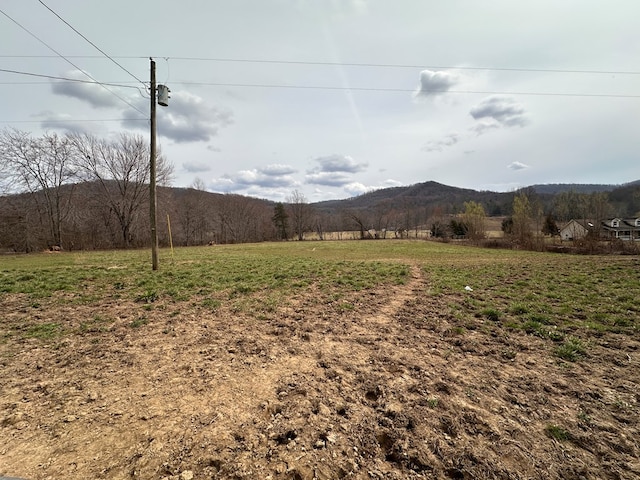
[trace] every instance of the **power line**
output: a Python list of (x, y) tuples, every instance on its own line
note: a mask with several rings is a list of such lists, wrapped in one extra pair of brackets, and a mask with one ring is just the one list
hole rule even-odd
[[(138, 87), (131, 85), (127, 85), (120, 83), (100, 82), (57, 76), (12, 70), (0, 68), (0, 72), (10, 73), (14, 74), (59, 80), (61, 81), (68, 82), (91, 84), (97, 84), (125, 88), (131, 88), (138, 89)], [(50, 82), (0, 82), (0, 84), (24, 84), (29, 83), (50, 85)]]
[(67, 58), (45, 42), (2, 10), (0, 8), (0, 13), (1, 13), (12, 22), (48, 48), (70, 64), (79, 71), (85, 75), (93, 80), (103, 88), (141, 114), (147, 115), (128, 101), (105, 86), (98, 81), (92, 76), (76, 65)]
[(112, 118), (108, 119), (51, 119), (29, 120), (0, 120), (0, 123), (40, 123), (44, 122), (51, 123), (65, 123), (70, 122), (74, 123), (97, 122), (110, 122), (133, 121), (148, 121), (148, 118)]
[[(157, 58), (165, 58), (174, 60), (191, 61), (216, 62), (245, 63), (322, 66), (366, 67), (377, 68), (398, 68), (456, 70), (495, 71), (520, 72), (547, 73), (601, 74), (610, 75), (640, 75), (640, 71), (607, 70), (589, 69), (547, 69), (480, 66), (476, 67), (470, 66), (411, 64), (366, 63), (350, 62), (332, 62), (261, 59), (250, 59), (203, 57), (167, 57), (158, 54)], [(51, 58), (46, 55), (0, 55), (0, 58)], [(130, 55), (132, 56), (114, 56), (111, 58), (126, 59), (147, 59), (147, 56)], [(92, 55), (77, 55), (68, 58), (94, 59), (103, 57)]]
[[(257, 88), (277, 88), (331, 90), (368, 91), (375, 92), (399, 92), (404, 93), (417, 91), (417, 89), (383, 88), (367, 87), (316, 86), (310, 85), (287, 85), (265, 84), (213, 83), (215, 82), (186, 82), (176, 81), (177, 84), (202, 86), (248, 87)], [(640, 95), (612, 94), (567, 93), (551, 92), (489, 91), (462, 90), (430, 90), (424, 92), (428, 94), (475, 94), (498, 95), (548, 96), (577, 97), (629, 98), (640, 98)]]
[(498, 71), (530, 72), (549, 73), (568, 73), (601, 74), (640, 75), (640, 71), (607, 71), (603, 70), (555, 69), (546, 69), (495, 67), (476, 67), (454, 66), (421, 65), (413, 64), (388, 64), (366, 63), (329, 62), (307, 61), (271, 60), (247, 59), (219, 58), (192, 57), (167, 57), (174, 60), (226, 62), (245, 63), (286, 64), (298, 65), (368, 67), (393, 68), (431, 69), (454, 70), (475, 70)]
[(57, 13), (53, 10), (41, 0), (38, 0), (40, 4), (41, 4), (76, 33), (95, 48), (120, 68), (146, 87), (146, 84), (136, 76), (124, 67), (96, 45), (84, 35), (81, 33)]
[[(316, 85), (291, 85), (224, 83), (210, 82), (199, 82), (177, 81), (176, 84), (199, 86), (216, 86), (246, 88), (274, 88), (308, 90), (321, 90), (338, 91), (343, 90), (369, 92), (384, 92), (415, 93), (417, 89), (361, 87), (324, 86)], [(430, 90), (424, 92), (430, 94), (469, 94), (502, 95), (541, 96), (606, 98), (640, 98), (640, 95), (620, 94), (601, 94), (554, 92), (508, 91), (452, 90)], [(108, 83), (76, 79), (4, 69), (0, 69), (1, 72), (53, 79), (61, 81), (114, 86), (117, 87), (138, 89), (138, 87), (121, 83)], [(17, 82), (0, 82), (0, 84), (14, 84)], [(49, 84), (47, 81), (40, 84)]]

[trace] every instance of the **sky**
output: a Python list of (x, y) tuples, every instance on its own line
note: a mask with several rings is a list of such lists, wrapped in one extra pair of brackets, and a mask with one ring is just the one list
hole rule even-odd
[(640, 1), (548, 0), (529, 1), (497, 0), (191, 0), (176, 2), (140, 0), (78, 1), (66, 0), (3, 0), (0, 4), (0, 129), (11, 128), (33, 133), (79, 131), (108, 139), (124, 132), (150, 137), (150, 56), (155, 60), (157, 82), (171, 89), (168, 107), (157, 106), (158, 145), (174, 168), (173, 187), (204, 185), (207, 190), (287, 202), (295, 193), (310, 202), (353, 197), (375, 189), (433, 181), (456, 187), (504, 192), (539, 183), (593, 183), (622, 184), (640, 179)]

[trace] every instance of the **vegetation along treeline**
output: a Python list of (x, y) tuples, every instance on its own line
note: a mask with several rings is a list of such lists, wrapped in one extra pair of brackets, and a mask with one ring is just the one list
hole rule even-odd
[[(486, 217), (503, 217), (502, 229), (511, 243), (529, 246), (539, 234), (556, 235), (560, 224), (571, 219), (589, 219), (597, 224), (606, 217), (640, 217), (640, 181), (618, 186), (588, 185), (538, 185), (514, 192), (502, 193), (456, 188), (434, 182), (377, 190), (349, 199), (310, 203), (297, 189), (282, 203), (232, 194), (209, 193), (200, 179), (189, 188), (171, 188), (172, 166), (162, 154), (158, 154), (157, 162), (159, 238), (161, 246), (170, 244), (169, 231), (174, 245), (199, 245), (211, 243), (240, 243), (290, 239), (435, 237), (448, 238), (460, 236), (478, 241), (486, 236)], [(149, 147), (145, 137), (125, 132), (113, 140), (78, 133), (63, 135), (46, 133), (38, 137), (15, 129), (4, 129), (0, 134), (0, 251), (30, 252), (49, 248), (80, 249), (134, 248), (147, 245), (149, 236)]]

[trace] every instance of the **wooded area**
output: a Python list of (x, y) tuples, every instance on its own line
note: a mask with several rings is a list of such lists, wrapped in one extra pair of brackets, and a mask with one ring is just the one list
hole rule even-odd
[[(329, 232), (353, 232), (349, 238), (414, 238), (426, 231), (436, 238), (463, 237), (478, 241), (485, 237), (484, 219), (488, 216), (504, 216), (503, 230), (510, 239), (522, 245), (538, 234), (555, 235), (558, 224), (572, 219), (591, 219), (596, 221), (613, 216), (640, 216), (640, 186), (637, 182), (605, 192), (577, 193), (574, 189), (555, 194), (539, 193), (533, 188), (508, 193), (480, 192), (447, 186), (432, 182), (374, 191), (351, 199), (310, 204), (301, 192), (293, 191), (284, 204), (239, 195), (207, 193), (203, 181), (197, 180), (191, 188), (170, 188), (172, 166), (162, 155), (158, 153), (158, 233), (160, 245), (169, 245), (169, 221), (174, 245), (203, 245), (213, 243), (239, 243), (308, 238), (326, 239)], [(52, 248), (85, 250), (141, 247), (149, 245), (149, 147), (143, 136), (127, 134), (108, 140), (89, 135), (48, 133), (38, 137), (20, 131), (7, 129), (0, 133), (0, 251), (30, 252)], [(346, 238), (345, 233), (338, 233), (334, 238)]]

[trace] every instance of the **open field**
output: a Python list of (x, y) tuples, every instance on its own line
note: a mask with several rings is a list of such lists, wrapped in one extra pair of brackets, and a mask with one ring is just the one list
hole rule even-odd
[(151, 272), (149, 251), (41, 254), (0, 258), (0, 475), (39, 479), (340, 479), (640, 479), (640, 259), (636, 256), (579, 256), (483, 249), (420, 241), (387, 241), (299, 242), (207, 247), (161, 251), (160, 272)]

